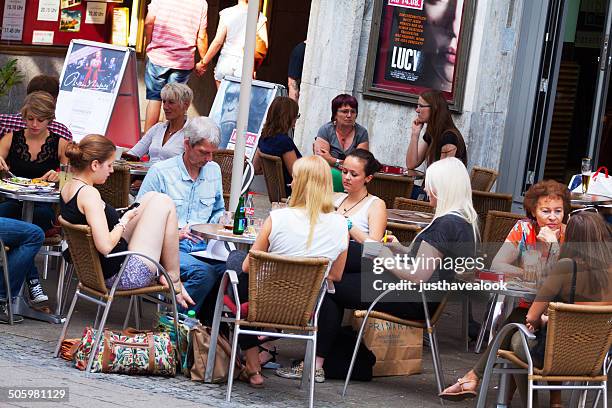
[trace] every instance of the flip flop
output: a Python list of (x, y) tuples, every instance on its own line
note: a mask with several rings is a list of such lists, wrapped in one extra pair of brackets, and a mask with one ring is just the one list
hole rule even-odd
[(456, 393), (448, 392), (443, 392), (439, 394), (439, 397), (445, 400), (453, 401), (457, 402), (458, 401), (463, 401), (463, 400), (476, 397), (479, 394), (474, 390), (464, 390), (464, 384), (475, 382), (478, 386), (478, 380), (473, 380), (461, 378), (456, 382), (459, 384), (461, 391)]

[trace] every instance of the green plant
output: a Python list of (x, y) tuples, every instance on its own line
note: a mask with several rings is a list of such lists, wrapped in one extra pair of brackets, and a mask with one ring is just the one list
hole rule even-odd
[(24, 76), (17, 67), (17, 59), (13, 59), (6, 62), (0, 69), (0, 97), (7, 95), (10, 90), (13, 86), (22, 82), (24, 78)]

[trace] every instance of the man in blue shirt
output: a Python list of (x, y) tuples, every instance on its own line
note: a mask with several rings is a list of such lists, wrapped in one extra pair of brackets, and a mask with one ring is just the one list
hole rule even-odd
[(179, 247), (181, 279), (187, 292), (196, 303), (194, 309), (198, 312), (206, 297), (225, 270), (225, 262), (213, 261), (200, 261), (188, 253), (206, 249), (206, 242), (190, 233), (189, 224), (217, 223), (224, 211), (224, 203), (222, 187), (222, 177), (219, 165), (212, 160), (213, 153), (217, 150), (220, 140), (220, 132), (218, 127), (209, 117), (199, 117), (191, 120), (184, 128), (184, 154), (154, 164), (149, 170), (139, 191), (138, 199), (151, 190), (167, 194), (172, 198), (176, 206), (179, 229)]

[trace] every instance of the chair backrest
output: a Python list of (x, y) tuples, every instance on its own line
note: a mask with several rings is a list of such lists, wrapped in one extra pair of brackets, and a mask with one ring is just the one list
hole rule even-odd
[(271, 202), (280, 202), (282, 198), (287, 198), (286, 189), (285, 190), (286, 183), (283, 172), (283, 166), (282, 159), (279, 157), (266, 154), (259, 152), (260, 157), (269, 198)]
[(497, 170), (474, 166), (471, 171), (470, 179), (471, 181), (471, 186), (473, 190), (484, 191), (490, 191), (498, 175)]
[(367, 186), (369, 193), (377, 196), (385, 202), (387, 208), (393, 208), (395, 197), (410, 197), (413, 187), (413, 178), (405, 176), (389, 175), (387, 174), (375, 173), (373, 178)]
[[(231, 189), (231, 182), (233, 166), (234, 150), (228, 149), (219, 149), (213, 153), (213, 160), (220, 166), (222, 177), (222, 182), (223, 194), (225, 205), (226, 211), (228, 208)], [(246, 157), (245, 162), (246, 164)]]
[(401, 197), (396, 197), (393, 204), (393, 208), (398, 209), (404, 210), (417, 211), (431, 214), (435, 213), (435, 208), (429, 203), (431, 202), (417, 200)]
[(411, 243), (421, 229), (419, 226), (411, 224), (404, 224), (392, 222), (387, 222), (387, 229), (391, 231), (394, 236), (404, 245), (407, 245)]
[(601, 374), (605, 357), (612, 344), (612, 306), (597, 306), (555, 303), (550, 303), (548, 310), (549, 317), (546, 340), (543, 370), (543, 375), (566, 376), (595, 376)]
[(251, 250), (249, 254), (249, 304), (248, 321), (303, 327), (307, 327), (316, 306), (316, 302), (319, 296), (326, 271), (330, 260), (322, 257), (307, 258), (303, 257), (289, 257), (272, 254), (263, 251)]
[(499, 211), (510, 212), (512, 204), (512, 195), (497, 193), (472, 190), (473, 205), (478, 215), (480, 236), (483, 236), (486, 219), (489, 210), (495, 210)]
[(103, 200), (115, 208), (124, 208), (129, 206), (130, 180), (130, 170), (128, 165), (115, 163), (113, 166), (113, 173), (111, 173), (104, 184), (99, 185), (95, 185), (99, 192)]
[(509, 212), (490, 210), (487, 215), (485, 224), (484, 233), (482, 237), (482, 242), (494, 243), (503, 243), (514, 225), (520, 220), (526, 218), (526, 216)]
[(102, 268), (99, 257), (99, 253), (95, 247), (90, 227), (86, 225), (75, 225), (65, 221), (60, 215), (59, 220), (68, 244), (68, 247), (75, 270), (80, 283), (84, 286), (104, 294), (108, 293), (105, 283)]

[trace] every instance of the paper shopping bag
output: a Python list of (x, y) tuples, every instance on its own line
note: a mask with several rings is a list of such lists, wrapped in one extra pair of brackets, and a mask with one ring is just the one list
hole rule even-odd
[[(374, 318), (369, 318), (364, 332), (363, 343), (376, 355), (376, 363), (373, 368), (373, 376), (381, 376), (410, 375), (422, 372), (422, 360), (423, 330), (419, 328), (415, 328)], [(362, 322), (362, 318), (353, 318), (352, 323), (353, 329), (358, 330)]]

